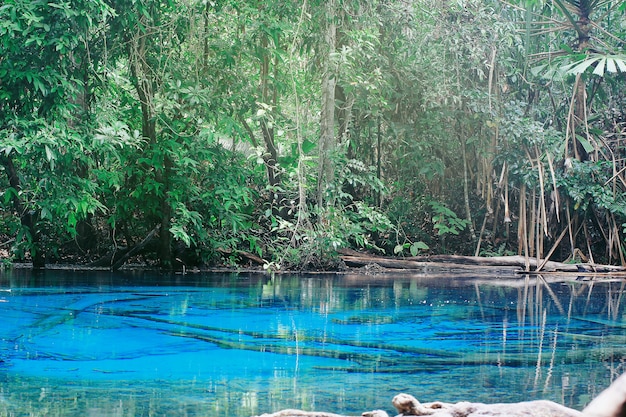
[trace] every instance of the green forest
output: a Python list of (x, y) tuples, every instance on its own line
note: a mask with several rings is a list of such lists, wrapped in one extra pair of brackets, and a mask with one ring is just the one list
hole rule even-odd
[(587, 0), (4, 0), (0, 8), (0, 263), (32, 262), (34, 268), (61, 262), (117, 268), (130, 259), (165, 269), (214, 265), (234, 266), (254, 262), (265, 269), (332, 270), (341, 267), (337, 252), (348, 248), (397, 257), (436, 254), (484, 256), (508, 255), (626, 265), (626, 1)]

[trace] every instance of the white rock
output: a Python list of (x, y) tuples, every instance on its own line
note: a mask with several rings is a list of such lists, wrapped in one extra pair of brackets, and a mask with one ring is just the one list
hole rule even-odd
[(626, 374), (624, 374), (618, 378), (605, 390), (596, 397), (583, 411), (584, 417), (626, 417)]
[(455, 404), (443, 403), (439, 402), (422, 404), (414, 397), (409, 394), (402, 393), (393, 398), (392, 404), (398, 411), (400, 416), (421, 416), (428, 415), (432, 417), (518, 417), (580, 417), (583, 415), (579, 411), (571, 409), (550, 401), (542, 401), (544, 400), (526, 402), (505, 404), (489, 404), (465, 402), (460, 402)]
[[(395, 396), (392, 401), (393, 405), (403, 417), (413, 416), (448, 417), (600, 417), (626, 417), (626, 373), (613, 382), (610, 387), (599, 395), (581, 412), (550, 401), (541, 400), (516, 403), (485, 404), (481, 403), (461, 402), (454, 404), (437, 402), (429, 403), (421, 403), (410, 394), (402, 393)], [(336, 414), (321, 412), (310, 412), (298, 410), (285, 410), (270, 414), (264, 414), (259, 417), (348, 417)], [(362, 417), (390, 417), (384, 410), (374, 410), (362, 413)]]

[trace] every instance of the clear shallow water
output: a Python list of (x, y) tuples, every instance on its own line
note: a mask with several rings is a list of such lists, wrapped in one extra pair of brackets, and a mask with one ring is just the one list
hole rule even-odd
[(36, 275), (23, 271), (0, 274), (0, 416), (249, 416), (286, 408), (297, 408), (360, 415), (363, 411), (381, 408), (392, 412), (391, 398), (401, 391), (413, 394), (421, 401), (456, 401), (508, 402), (547, 398), (579, 410), (623, 371), (626, 354), (626, 318), (624, 311), (624, 282), (554, 282), (520, 277), (503, 282), (455, 278), (395, 276), (287, 276), (211, 275), (163, 276), (152, 274), (75, 273), (50, 271)]

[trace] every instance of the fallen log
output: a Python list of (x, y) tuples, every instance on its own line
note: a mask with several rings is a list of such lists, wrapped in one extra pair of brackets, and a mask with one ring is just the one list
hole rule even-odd
[(574, 272), (615, 272), (624, 271), (626, 270), (623, 266), (603, 265), (599, 265), (587, 263), (566, 263), (554, 261), (545, 261), (545, 259), (529, 258), (521, 256), (507, 256), (485, 257), (450, 255), (433, 255), (428, 257), (431, 261), (449, 263), (463, 263), (479, 265), (502, 266), (516, 266), (526, 268), (526, 266), (535, 269), (540, 265), (544, 265), (542, 270), (547, 271)]
[(235, 250), (228, 248), (218, 248), (217, 251), (223, 254), (228, 256), (235, 255), (241, 258), (247, 259), (251, 262), (260, 265), (264, 265), (269, 263), (257, 255), (241, 250)]
[(125, 246), (120, 246), (114, 248), (110, 250), (104, 255), (97, 259), (87, 264), (85, 268), (93, 268), (104, 267), (109, 268), (114, 263), (127, 253), (130, 249)]
[(150, 231), (142, 241), (135, 245), (130, 247), (116, 247), (114, 248), (98, 259), (86, 265), (86, 268), (93, 268), (104, 267), (108, 268), (112, 271), (115, 271), (119, 269), (133, 256), (144, 250), (153, 240), (155, 235), (159, 229), (160, 225), (157, 225)]
[(373, 264), (377, 264), (385, 268), (398, 269), (416, 269), (439, 268), (444, 267), (466, 269), (471, 266), (478, 267), (500, 267), (517, 268), (530, 273), (540, 265), (543, 272), (601, 273), (606, 272), (624, 272), (626, 268), (619, 266), (587, 264), (573, 264), (551, 261), (538, 260), (534, 258), (526, 258), (522, 256), (509, 256), (487, 257), (452, 255), (437, 255), (395, 258), (361, 253), (351, 250), (340, 250), (341, 258), (348, 266), (362, 267)]
[[(341, 258), (347, 266), (360, 267), (376, 264), (384, 268), (397, 269), (438, 270), (442, 269), (457, 270), (475, 270), (489, 268), (505, 268), (519, 270), (525, 269), (525, 262), (520, 262), (520, 260), (508, 259), (505, 261), (491, 261), (486, 258), (484, 260), (472, 259), (467, 259), (472, 257), (457, 257), (453, 263), (451, 259), (440, 259), (420, 258), (423, 260), (416, 260), (416, 258), (389, 258), (369, 255), (363, 256), (342, 255)], [(553, 263), (555, 262), (547, 262), (543, 269), (545, 271), (578, 272), (576, 265)], [(536, 266), (536, 262), (532, 262), (530, 266)]]
[(131, 257), (138, 253), (151, 242), (158, 230), (160, 225), (155, 226), (141, 242), (131, 248), (112, 264), (110, 268), (113, 272), (117, 270)]

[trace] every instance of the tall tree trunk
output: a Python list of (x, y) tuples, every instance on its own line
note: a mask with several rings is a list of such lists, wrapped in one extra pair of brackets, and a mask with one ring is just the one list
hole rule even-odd
[(468, 222), (470, 233), (473, 241), (476, 241), (476, 233), (474, 223), (471, 215), (471, 211), (469, 197), (469, 168), (467, 152), (467, 142), (464, 137), (459, 137), (461, 144), (462, 155), (463, 161), (463, 187), (464, 203), (466, 215), (466, 219)]
[[(90, 78), (89, 65), (93, 63), (88, 61), (81, 63), (80, 70), (83, 76), (82, 86), (77, 86), (78, 93), (69, 99), (81, 110), (73, 115), (68, 122), (69, 126), (73, 128), (85, 125), (91, 116), (91, 103), (93, 99), (93, 93), (90, 88)], [(86, 252), (96, 247), (98, 243), (98, 235), (95, 231), (92, 221), (93, 217), (93, 213), (85, 213), (83, 218), (82, 215), (77, 222), (75, 229), (76, 233), (74, 240), (77, 246), (80, 251)], [(74, 167), (76, 171), (76, 175), (82, 179), (88, 179), (90, 173), (90, 169), (87, 163), (79, 160), (74, 162)]]
[(335, 86), (336, 84), (335, 73), (331, 64), (331, 58), (335, 51), (337, 29), (335, 21), (335, 0), (328, 0), (327, 5), (325, 36), (324, 46), (327, 48), (327, 53), (324, 57), (323, 64), (322, 95), (320, 127), (319, 159), (317, 193), (317, 201), (318, 207), (322, 207), (324, 203), (324, 194), (326, 187), (334, 180), (334, 168), (330, 156), (331, 151), (335, 148), (336, 144), (335, 131)]
[[(261, 132), (266, 151), (263, 157), (267, 172), (269, 186), (273, 189), (271, 196), (271, 204), (274, 215), (285, 217), (288, 210), (285, 203), (283, 193), (278, 190), (281, 180), (280, 171), (278, 165), (278, 149), (275, 143), (275, 132), (272, 124), (268, 123), (267, 119), (263, 118), (260, 122)], [(270, 70), (274, 71), (272, 79), (277, 80), (278, 74), (278, 55), (272, 63), (268, 52), (269, 44), (268, 35), (264, 35), (261, 42), (263, 54), (260, 67), (260, 82), (261, 102), (271, 108), (271, 110), (275, 110), (278, 105), (278, 91), (275, 85), (270, 82)], [(279, 45), (273, 45), (277, 49)]]
[[(131, 73), (134, 80), (134, 86), (139, 97), (142, 116), (142, 135), (153, 146), (159, 146), (157, 137), (156, 116), (154, 109), (154, 100), (155, 96), (154, 89), (156, 84), (153, 78), (151, 69), (148, 65), (146, 40), (147, 34), (139, 30), (133, 39), (129, 47), (129, 57)], [(160, 267), (168, 269), (172, 267), (172, 245), (173, 237), (170, 230), (172, 210), (168, 200), (169, 184), (172, 168), (172, 164), (165, 151), (162, 169), (155, 166), (155, 180), (164, 186), (159, 200), (160, 210), (159, 246), (158, 253)]]
[(161, 178), (159, 179), (164, 187), (163, 197), (161, 199), (161, 223), (159, 229), (159, 264), (161, 268), (170, 269), (173, 267), (173, 253), (172, 249), (173, 237), (170, 230), (171, 228), (172, 208), (167, 197), (170, 190), (170, 181), (172, 170), (172, 163), (169, 157), (165, 154), (164, 159), (164, 166)]
[[(382, 124), (381, 117), (379, 114), (377, 122), (376, 152), (376, 166), (377, 176), (378, 180), (382, 181)], [(380, 190), (376, 194), (378, 208), (382, 207), (382, 194)]]
[[(577, 135), (585, 136), (581, 130), (586, 130), (587, 124), (587, 107), (586, 102), (587, 98), (586, 89), (586, 84), (581, 74), (578, 74), (575, 81), (573, 99), (573, 114), (570, 114), (570, 120), (569, 127), (572, 140), (572, 149), (574, 157), (580, 161), (588, 159), (588, 155)], [(576, 48), (577, 52), (588, 53), (591, 25), (589, 15), (579, 9), (578, 21), (574, 23), (578, 37)]]

